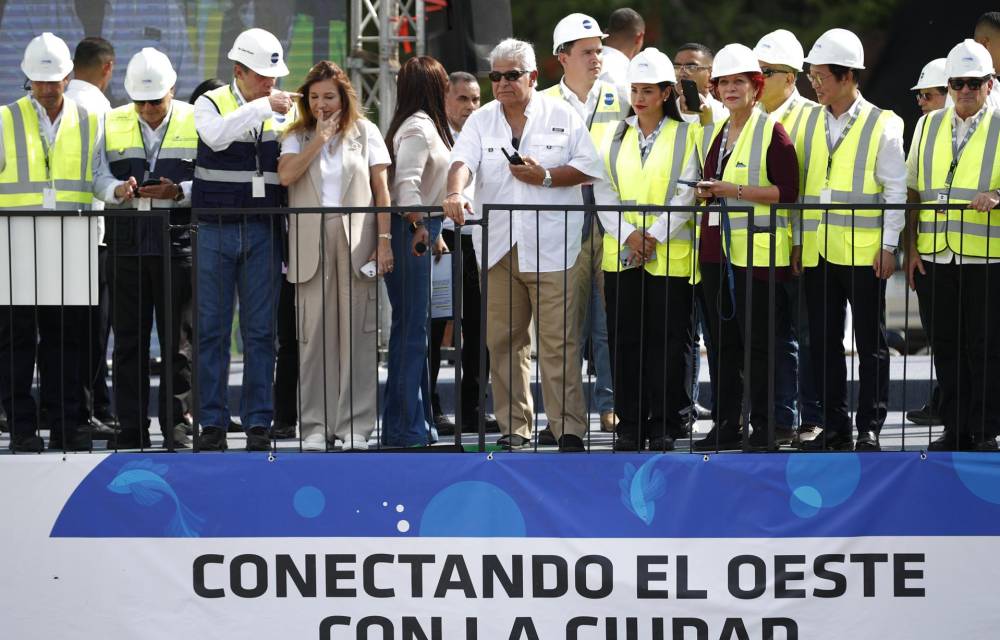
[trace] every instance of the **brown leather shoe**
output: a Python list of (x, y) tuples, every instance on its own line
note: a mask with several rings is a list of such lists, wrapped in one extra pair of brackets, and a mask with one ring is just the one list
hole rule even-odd
[(612, 411), (601, 413), (601, 431), (604, 432), (611, 433), (615, 432), (618, 422), (616, 414)]

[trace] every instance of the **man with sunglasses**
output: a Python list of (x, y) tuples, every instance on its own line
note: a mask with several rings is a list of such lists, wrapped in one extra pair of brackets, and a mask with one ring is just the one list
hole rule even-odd
[[(185, 446), (188, 441), (183, 417), (188, 409), (182, 400), (190, 389), (192, 353), (181, 349), (182, 311), (191, 299), (191, 252), (189, 232), (184, 229), (172, 230), (170, 246), (164, 246), (160, 217), (133, 217), (108, 217), (106, 235), (114, 263), (111, 271), (112, 323), (115, 333), (114, 354), (114, 388), (122, 431), (111, 445), (120, 448), (149, 447), (149, 362), (150, 334), (155, 313), (159, 342), (163, 348), (171, 344), (173, 371), (163, 373), (172, 376), (174, 398), (167, 398), (161, 385), (158, 417), (167, 445), (171, 428), (174, 446)], [(190, 193), (198, 142), (192, 105), (173, 99), (177, 77), (169, 58), (157, 49), (145, 48), (130, 59), (123, 86), (133, 102), (110, 111), (105, 117), (105, 152), (111, 172), (119, 179), (137, 183), (136, 198), (119, 205), (109, 204), (107, 209), (171, 209), (169, 225), (187, 225), (190, 220)], [(171, 255), (171, 291), (164, 288), (163, 252)], [(172, 401), (172, 423), (168, 423), (167, 400)], [(168, 298), (171, 316), (166, 315)]]
[[(785, 289), (791, 318), (791, 333), (777, 336), (775, 398), (776, 438), (779, 444), (808, 442), (814, 438), (823, 424), (811, 369), (808, 323), (799, 318), (801, 280), (795, 279), (777, 284)], [(760, 109), (779, 121), (796, 144), (796, 154), (801, 156), (805, 151), (797, 134), (804, 121), (804, 115), (818, 104), (799, 94), (796, 87), (797, 74), (803, 71), (804, 50), (794, 34), (784, 29), (779, 29), (763, 36), (754, 48), (765, 81), (758, 104)], [(793, 429), (801, 416), (798, 431)]]
[[(831, 29), (819, 37), (804, 61), (810, 64), (809, 78), (821, 106), (809, 109), (797, 135), (804, 137), (796, 148), (811, 149), (800, 157), (803, 203), (844, 204), (845, 209), (813, 209), (793, 218), (793, 247), (791, 259), (794, 274), (804, 274), (813, 374), (822, 410), (824, 431), (812, 441), (801, 444), (802, 449), (879, 451), (879, 434), (887, 414), (889, 362), (884, 313), (885, 283), (895, 270), (895, 251), (904, 222), (903, 209), (864, 209), (863, 204), (904, 203), (906, 195), (902, 120), (891, 111), (880, 109), (866, 100), (859, 91), (859, 73), (865, 68), (863, 47), (857, 35), (844, 29)], [(848, 408), (848, 377), (843, 340), (848, 304), (852, 313), (861, 381), (856, 413), (857, 443), (853, 442), (851, 418)]]
[[(1000, 430), (1000, 341), (995, 333), (1000, 325), (1000, 224), (994, 211), (1000, 203), (1000, 153), (1000, 111), (987, 103), (996, 81), (992, 78), (995, 71), (988, 49), (968, 38), (950, 51), (944, 69), (956, 105), (925, 115), (917, 124), (907, 161), (908, 201), (927, 205), (942, 204), (943, 208), (909, 211), (906, 237), (906, 265), (910, 286), (916, 289), (922, 312), (926, 306), (934, 320), (929, 332), (940, 391), (940, 415), (946, 427), (942, 436), (928, 445), (930, 450), (951, 451), (966, 450), (995, 451)], [(967, 209), (950, 209), (945, 205), (969, 203)]]
[[(545, 90), (543, 94), (564, 101), (577, 112), (587, 125), (595, 145), (599, 148), (612, 129), (628, 115), (630, 104), (625, 88), (600, 79), (602, 70), (603, 40), (606, 36), (592, 17), (577, 13), (564, 18), (556, 25), (553, 35), (553, 51), (565, 72), (559, 83)], [(596, 372), (594, 402), (600, 414), (602, 432), (613, 432), (617, 421), (614, 411), (606, 313), (603, 304), (603, 271), (601, 267), (603, 256), (603, 230), (593, 214), (587, 213), (584, 218), (582, 245), (576, 268), (576, 290), (577, 307), (573, 312), (581, 328), (581, 348), (590, 343), (589, 358)], [(555, 437), (548, 427), (539, 434), (540, 444), (555, 444)], [(585, 203), (594, 203), (593, 185), (584, 185), (581, 192)]]
[(530, 322), (538, 332), (538, 356), (546, 415), (562, 452), (584, 451), (583, 437), (587, 428), (578, 355), (579, 329), (572, 310), (576, 308), (575, 265), (581, 246), (583, 215), (571, 207), (582, 204), (580, 184), (606, 179), (601, 159), (583, 120), (565, 101), (549, 98), (534, 91), (537, 75), (534, 51), (529, 43), (509, 38), (499, 43), (490, 54), (490, 78), (495, 100), (470, 115), (452, 151), (443, 211), (458, 224), (464, 223), (467, 204), (461, 192), (475, 174), (475, 210), (481, 211), (484, 203), (519, 203), (557, 206), (557, 210), (489, 211), (486, 321), (494, 406), (503, 435), (497, 444), (513, 449), (528, 446), (532, 433), (533, 408), (530, 385)]
[(927, 63), (922, 70), (917, 82), (911, 89), (914, 93), (917, 103), (923, 115), (951, 105), (948, 99), (947, 80), (945, 73), (945, 58), (938, 58)]

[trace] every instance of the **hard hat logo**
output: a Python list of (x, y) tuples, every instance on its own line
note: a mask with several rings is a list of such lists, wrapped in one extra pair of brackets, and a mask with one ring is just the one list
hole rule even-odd
[(281, 57), (279, 53), (276, 52), (271, 55), (270, 59), (272, 64), (276, 64), (279, 62), (280, 58)]
[(589, 29), (593, 28), (593, 23), (589, 20), (585, 20), (581, 23), (584, 29)]

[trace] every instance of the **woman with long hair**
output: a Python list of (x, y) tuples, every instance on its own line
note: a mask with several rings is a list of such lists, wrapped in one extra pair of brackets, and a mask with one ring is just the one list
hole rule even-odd
[[(615, 404), (618, 421), (614, 450), (635, 451), (644, 449), (648, 440), (650, 450), (673, 450), (675, 438), (683, 436), (691, 403), (689, 353), (692, 347), (692, 259), (695, 228), (690, 213), (604, 213), (600, 215), (605, 228), (603, 265)], [(632, 59), (627, 69), (632, 109), (603, 146), (605, 166), (618, 200), (642, 205), (693, 205), (694, 190), (678, 182), (697, 180), (699, 169), (690, 123), (684, 122), (677, 108), (675, 91), (676, 79), (671, 60), (655, 48), (647, 48)]]
[[(791, 328), (785, 288), (776, 286), (773, 309), (769, 305), (770, 251), (774, 241), (775, 278), (781, 282), (790, 279), (790, 238), (787, 211), (778, 210), (774, 233), (761, 232), (749, 233), (749, 225), (768, 226), (772, 203), (797, 201), (799, 185), (798, 164), (794, 146), (783, 126), (757, 107), (765, 82), (755, 53), (743, 44), (730, 44), (719, 51), (713, 63), (712, 81), (730, 116), (704, 128), (698, 141), (704, 180), (698, 183), (698, 197), (710, 204), (725, 204), (745, 211), (725, 211), (702, 216), (697, 257), (701, 272), (700, 291), (706, 314), (705, 323), (717, 356), (710, 366), (717, 371), (712, 429), (705, 438), (693, 444), (696, 450), (739, 449), (742, 441), (741, 429), (754, 428), (749, 437), (752, 448), (764, 449), (792, 440), (791, 429), (775, 427), (776, 442), (767, 442), (769, 352), (777, 347), (768, 329), (768, 315), (773, 312), (776, 335), (787, 335)], [(750, 376), (750, 425), (742, 424), (743, 376)], [(750, 316), (746, 313), (746, 278), (751, 279), (752, 293)], [(750, 349), (750, 371), (744, 371), (744, 349)], [(744, 331), (750, 322), (750, 342), (745, 344)], [(753, 245), (752, 264), (748, 254), (749, 242)]]
[[(388, 374), (383, 421), (382, 441), (387, 446), (408, 446), (425, 445), (436, 441), (429, 379), (428, 342), (431, 253), (427, 248), (440, 241), (441, 217), (430, 218), (416, 211), (392, 216), (391, 226), (392, 248), (397, 258), (397, 265), (386, 277), (386, 288), (392, 308), (392, 318), (388, 352)], [(391, 190), (394, 206), (439, 206), (445, 195), (449, 156), (453, 141), (445, 111), (445, 95), (448, 85), (447, 74), (439, 62), (427, 55), (409, 59), (401, 68), (397, 80), (397, 107), (386, 136), (386, 142), (393, 160)]]
[[(290, 215), (287, 280), (295, 284), (301, 406), (300, 425), (303, 449), (320, 452), (340, 442), (344, 449), (365, 449), (376, 422), (377, 364), (376, 273), (392, 271), (393, 253), (389, 243), (389, 214), (353, 213)], [(299, 90), (297, 119), (286, 129), (278, 169), (280, 183), (288, 187), (290, 207), (354, 207), (389, 206), (387, 172), (391, 159), (377, 127), (361, 115), (357, 96), (344, 71), (332, 62), (322, 61), (313, 66)]]

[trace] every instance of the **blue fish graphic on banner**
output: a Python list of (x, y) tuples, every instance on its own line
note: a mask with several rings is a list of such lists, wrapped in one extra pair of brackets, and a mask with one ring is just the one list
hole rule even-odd
[(624, 469), (625, 475), (619, 482), (621, 493), (621, 500), (625, 507), (647, 525), (652, 523), (655, 513), (655, 501), (662, 496), (665, 490), (665, 483), (662, 472), (652, 470), (663, 454), (654, 456), (641, 465), (637, 471), (635, 466), (631, 463), (626, 463)]
[(200, 537), (196, 528), (203, 520), (182, 503), (173, 489), (164, 478), (168, 469), (167, 465), (156, 464), (149, 458), (125, 464), (114, 478), (107, 486), (108, 490), (117, 494), (130, 495), (136, 503), (144, 507), (149, 507), (159, 503), (165, 498), (173, 501), (175, 512), (168, 525), (166, 533), (173, 537)]

